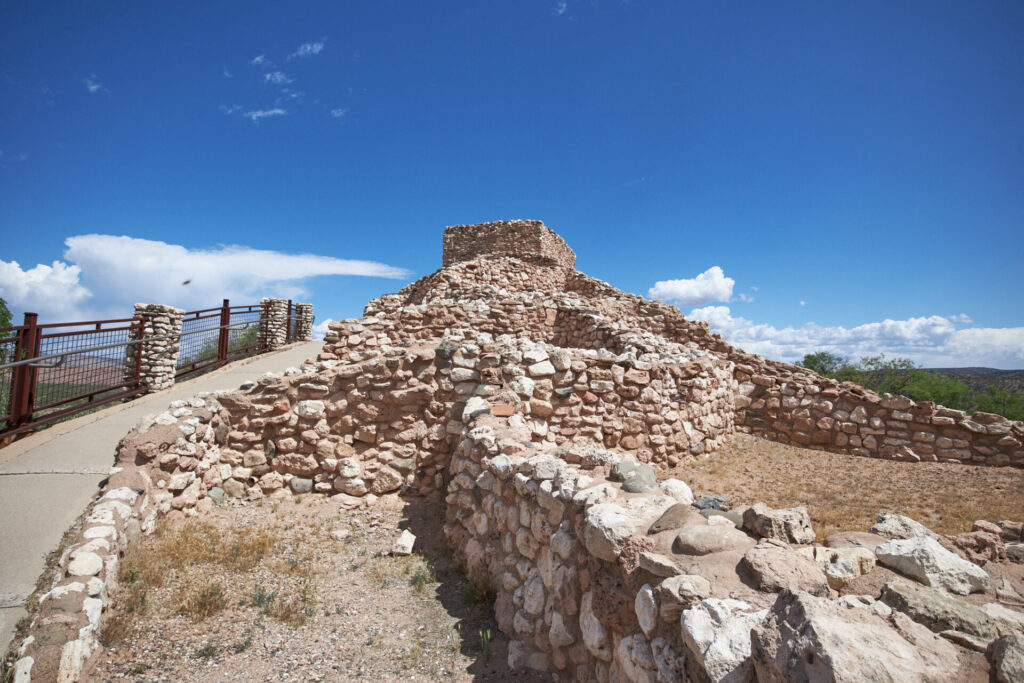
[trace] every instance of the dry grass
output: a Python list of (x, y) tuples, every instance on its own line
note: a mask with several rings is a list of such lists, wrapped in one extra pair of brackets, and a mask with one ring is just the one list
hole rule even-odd
[[(329, 500), (307, 499), (221, 507), (208, 514), (205, 522), (192, 520), (178, 530), (162, 529), (152, 537), (130, 545), (114, 610), (104, 619), (104, 652), (95, 672), (97, 680), (175, 681), (322, 680), (426, 680), (491, 681), (508, 680), (505, 637), (497, 631), (487, 585), (461, 577), (452, 565), (441, 531), (441, 500), (417, 500), (413, 506), (385, 496), (369, 509), (345, 510)], [(417, 552), (409, 556), (392, 556), (389, 551), (401, 527), (408, 524), (417, 537)]]
[(226, 531), (207, 522), (190, 520), (178, 529), (158, 528), (154, 535), (129, 546), (119, 570), (120, 580), (126, 584), (138, 584), (144, 587), (160, 587), (171, 573), (196, 565), (217, 565), (234, 572), (246, 572), (254, 567), (274, 549), (278, 536), (271, 527), (259, 527), (233, 528)]
[(695, 490), (711, 491), (731, 497), (735, 504), (750, 504), (759, 501), (773, 507), (806, 506), (819, 540), (838, 531), (866, 531), (876, 520), (879, 512), (896, 512), (920, 521), (938, 533), (953, 534), (969, 531), (974, 520), (1021, 519), (1024, 508), (1024, 470), (937, 463), (910, 463), (859, 457), (798, 448), (737, 434), (718, 452), (699, 462), (682, 464), (659, 475), (683, 479)]

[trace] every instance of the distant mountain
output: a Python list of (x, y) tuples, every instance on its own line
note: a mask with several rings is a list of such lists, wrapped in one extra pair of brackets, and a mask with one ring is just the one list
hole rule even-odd
[(963, 367), (961, 368), (925, 368), (926, 371), (946, 376), (963, 382), (975, 391), (983, 390), (986, 386), (995, 384), (998, 388), (1018, 394), (1024, 394), (1024, 370), (1004, 370), (982, 367)]

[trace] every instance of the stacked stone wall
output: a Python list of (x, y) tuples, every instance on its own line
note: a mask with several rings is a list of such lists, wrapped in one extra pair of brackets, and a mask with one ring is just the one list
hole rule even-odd
[(312, 335), (314, 317), (312, 304), (304, 304), (300, 303), (294, 305), (295, 313), (295, 330), (294, 337), (296, 341), (305, 342), (311, 341)]
[[(170, 306), (155, 304), (135, 304), (133, 316), (143, 321), (140, 328), (142, 343), (126, 346), (125, 381), (134, 381), (137, 371), (140, 384), (148, 391), (155, 391), (167, 388), (174, 384), (177, 360), (180, 347), (180, 335), (184, 311)], [(137, 340), (140, 336), (135, 336), (132, 340)]]
[(530, 220), (513, 220), (471, 225), (451, 226), (445, 229), (443, 241), (443, 265), (448, 266), (482, 256), (490, 258), (514, 257), (534, 264), (572, 269), (575, 264), (575, 254), (562, 239), (540, 221)]
[(916, 402), (904, 396), (880, 395), (855, 385), (830, 380), (796, 367), (762, 362), (758, 365), (738, 364), (736, 371), (738, 384), (736, 421), (742, 430), (771, 440), (863, 456), (915, 461), (932, 461), (1024, 467), (1024, 424), (994, 414), (979, 412), (972, 415), (928, 402)]
[(267, 350), (274, 350), (283, 346), (287, 343), (288, 317), (288, 307), (287, 300), (280, 298), (262, 298), (261, 303), (261, 314), (258, 338), (262, 347)]

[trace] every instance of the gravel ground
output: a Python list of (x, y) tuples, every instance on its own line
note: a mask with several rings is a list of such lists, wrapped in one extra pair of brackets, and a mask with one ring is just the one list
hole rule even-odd
[[(380, 499), (372, 507), (349, 510), (316, 495), (303, 498), (224, 506), (178, 530), (164, 530), (125, 558), (121, 581), (136, 586), (122, 589), (115, 604), (123, 616), (109, 621), (103, 637), (109, 643), (90, 679), (100, 681), (341, 681), (348, 680), (469, 681), (528, 680), (506, 670), (506, 638), (497, 630), (491, 607), (450, 564), (441, 536), (442, 504), (423, 500), (404, 502), (393, 496)], [(418, 535), (414, 555), (403, 557), (388, 554), (402, 527)], [(189, 554), (199, 543), (217, 547), (168, 567), (160, 554)], [(138, 587), (147, 575), (159, 579), (160, 586), (149, 586), (140, 600)], [(250, 569), (244, 556), (270, 538)]]
[(743, 434), (734, 434), (720, 450), (702, 460), (682, 464), (659, 473), (660, 478), (675, 477), (687, 482), (694, 491), (710, 491), (730, 497), (735, 504), (750, 504), (760, 501), (776, 508), (806, 505), (819, 540), (836, 531), (866, 531), (875, 521), (879, 512), (894, 512), (914, 518), (940, 534), (955, 534), (970, 531), (973, 520), (1021, 520), (1024, 507), (1024, 469), (1002, 468), (926, 462), (915, 463), (876, 459), (805, 449), (768, 441)]

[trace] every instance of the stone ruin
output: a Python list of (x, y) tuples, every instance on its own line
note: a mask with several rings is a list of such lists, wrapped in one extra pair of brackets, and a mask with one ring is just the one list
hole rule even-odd
[[(445, 534), (464, 573), (494, 589), (498, 625), (509, 638), (509, 666), (565, 680), (600, 681), (962, 680), (970, 657), (987, 657), (996, 680), (1019, 680), (1024, 614), (1003, 605), (1024, 607), (1022, 575), (1001, 569), (1024, 560), (1021, 522), (978, 522), (971, 533), (942, 538), (910, 519), (884, 513), (870, 533), (841, 533), (818, 545), (804, 509), (733, 508), (719, 497), (695, 498), (682, 480), (657, 481), (654, 468), (713, 453), (733, 431), (808, 447), (871, 457), (1023, 467), (1024, 424), (874, 392), (741, 351), (671, 306), (619, 291), (574, 269), (575, 255), (562, 239), (538, 221), (508, 221), (445, 229), (443, 269), (367, 304), (363, 318), (332, 323), (321, 353), (301, 367), (223, 392), (174, 403), (121, 440), (113, 475), (85, 515), (80, 535), (65, 549), (53, 587), (42, 596), (28, 636), (20, 645), (14, 680), (76, 680), (87, 673), (125, 544), (153, 530), (160, 516), (171, 522), (202, 514), (232, 498), (249, 501), (315, 491), (354, 504), (385, 494), (446, 497)], [(850, 588), (879, 564), (900, 573), (877, 595), (863, 595)], [(980, 606), (955, 597), (979, 592), (1001, 596)]]

